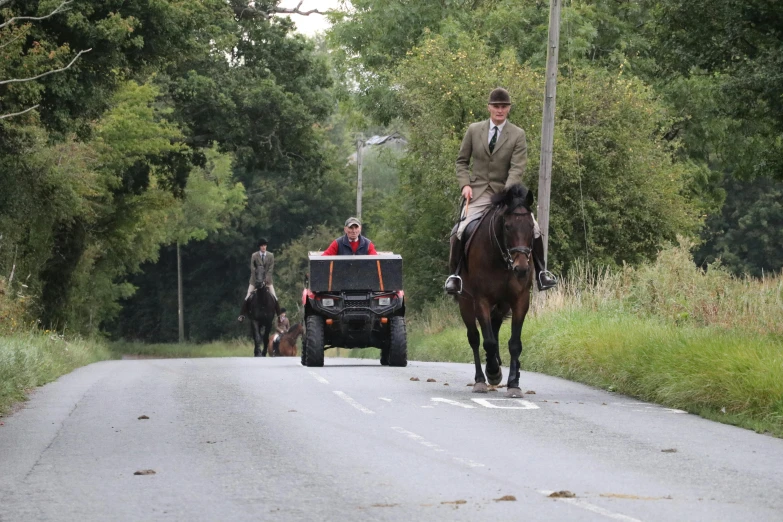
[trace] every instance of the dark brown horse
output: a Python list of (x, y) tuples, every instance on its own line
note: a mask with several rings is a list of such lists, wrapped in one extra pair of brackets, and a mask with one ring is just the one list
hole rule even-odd
[[(275, 314), (275, 299), (270, 293), (266, 285), (262, 285), (254, 291), (250, 299), (243, 304), (243, 314), (246, 309), (250, 320), (251, 332), (254, 342), (254, 357), (265, 357), (267, 354), (267, 346), (269, 342), (269, 338), (272, 331)], [(244, 317), (240, 314), (240, 320)]]
[(293, 326), (285, 333), (281, 334), (279, 340), (278, 353), (275, 354), (273, 348), (273, 339), (270, 339), (269, 344), (269, 353), (270, 353), (276, 356), (284, 356), (293, 357), (297, 356), (297, 338), (303, 335), (304, 328), (302, 323), (298, 323)]
[(512, 320), (511, 335), (508, 345), (511, 358), (506, 397), (521, 397), (522, 393), (519, 387), (520, 368), (519, 359), (522, 351), (521, 332), (524, 320), (530, 305), (530, 295), (534, 271), (531, 255), (534, 236), (534, 223), (531, 211), (533, 200), (533, 194), (520, 183), (492, 197), (493, 203), (473, 233), (469, 243), (469, 250), (459, 274), (463, 281), (463, 292), (458, 298), (461, 316), (466, 327), (468, 340), (473, 351), (476, 370), (473, 392), (484, 393), (488, 391), (479, 353), (480, 337), (476, 322), (480, 324), (486, 356), (486, 374), (491, 385), (498, 385), (503, 378), (500, 363), (498, 334), (504, 318), (510, 313)]

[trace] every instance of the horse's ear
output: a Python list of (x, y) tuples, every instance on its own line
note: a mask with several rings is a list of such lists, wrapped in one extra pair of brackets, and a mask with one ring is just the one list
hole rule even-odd
[(525, 204), (528, 208), (532, 209), (532, 206), (534, 202), (534, 195), (532, 190), (528, 189), (525, 199)]

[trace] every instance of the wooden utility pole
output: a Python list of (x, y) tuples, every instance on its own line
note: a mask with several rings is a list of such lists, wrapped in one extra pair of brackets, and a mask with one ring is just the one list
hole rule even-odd
[(178, 315), (179, 343), (184, 343), (185, 338), (184, 333), (184, 319), (183, 298), (182, 275), (181, 263), (180, 244), (178, 240), (176, 245), (177, 263), (177, 278), (178, 300)]
[(550, 12), (545, 94), (543, 112), (541, 147), (541, 157), (539, 175), (538, 220), (544, 246), (544, 259), (546, 263), (548, 248), (548, 235), (553, 149), (555, 107), (558, 65), (559, 35), (561, 0), (550, 0)]
[(362, 178), (362, 151), (364, 144), (363, 138), (361, 135), (357, 141), (357, 164), (358, 168), (357, 191), (356, 216), (361, 221), (362, 207), (363, 183)]

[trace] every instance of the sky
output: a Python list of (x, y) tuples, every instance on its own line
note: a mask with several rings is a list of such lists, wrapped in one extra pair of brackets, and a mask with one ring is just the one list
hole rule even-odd
[[(297, 31), (306, 35), (311, 36), (318, 32), (322, 32), (329, 28), (329, 23), (325, 16), (314, 14), (307, 16), (293, 15), (294, 22), (296, 23)], [(307, 11), (313, 9), (317, 9), (323, 11), (331, 9), (335, 9), (340, 8), (341, 0), (303, 0), (300, 11)], [(281, 0), (278, 6), (288, 8), (295, 8), (300, 0)]]

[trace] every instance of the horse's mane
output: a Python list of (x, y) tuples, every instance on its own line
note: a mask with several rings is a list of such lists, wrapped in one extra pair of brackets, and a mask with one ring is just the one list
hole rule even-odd
[(507, 207), (509, 211), (511, 211), (521, 206), (531, 210), (531, 206), (533, 202), (533, 193), (522, 184), (518, 183), (499, 193), (492, 196), (492, 204), (497, 207), (503, 206)]

